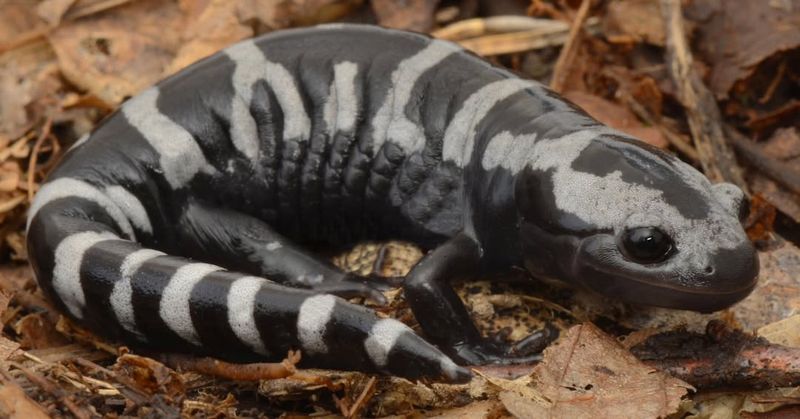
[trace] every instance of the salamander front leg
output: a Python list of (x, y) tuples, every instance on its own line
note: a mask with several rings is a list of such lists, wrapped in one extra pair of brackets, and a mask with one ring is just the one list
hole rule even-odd
[(317, 292), (337, 295), (345, 298), (360, 297), (369, 298), (381, 304), (385, 304), (385, 298), (374, 281), (341, 271), (330, 263), (317, 257), (292, 243), (261, 220), (237, 211), (214, 207), (193, 200), (186, 207), (180, 219), (178, 227), (180, 248), (174, 250), (182, 255), (218, 264), (227, 268), (255, 274), (286, 285), (309, 289)]
[(483, 338), (475, 326), (463, 303), (449, 283), (452, 279), (466, 279), (478, 272), (480, 265), (480, 247), (472, 238), (460, 233), (424, 257), (407, 275), (404, 286), (405, 296), (417, 320), (428, 338), (458, 362), (469, 365), (530, 363), (540, 359), (540, 352), (553, 338), (554, 331), (546, 329), (535, 333), (512, 346), (507, 346)]

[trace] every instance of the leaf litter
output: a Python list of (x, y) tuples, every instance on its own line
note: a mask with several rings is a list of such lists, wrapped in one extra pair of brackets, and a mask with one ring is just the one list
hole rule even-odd
[[(797, 184), (779, 173), (800, 173), (797, 133), (798, 25), (800, 6), (796, 0), (753, 2), (735, 8), (732, 1), (695, 0), (686, 4), (684, 28), (695, 44), (694, 67), (716, 95), (725, 130), (732, 127), (752, 148), (737, 147), (754, 200), (749, 232), (761, 248), (762, 280), (752, 296), (730, 309), (709, 315), (626, 305), (574, 290), (531, 282), (510, 285), (487, 278), (461, 285), (458, 290), (486, 337), (512, 341), (550, 324), (563, 336), (546, 350), (539, 365), (479, 367), (469, 385), (414, 383), (402, 379), (343, 372), (296, 369), (293, 355), (279, 363), (238, 366), (184, 355), (138, 353), (102, 340), (59, 316), (39, 291), (25, 262), (24, 217), (31, 196), (63, 151), (120, 103), (160, 79), (240, 39), (278, 29), (343, 19), (425, 31), (462, 43), (498, 64), (545, 82), (558, 78), (560, 90), (603, 122), (677, 152), (695, 166), (701, 163), (665, 60), (666, 29), (658, 0), (592, 2), (580, 9), (581, 1), (495, 1), (413, 1), (400, 10), (393, 2), (348, 0), (178, 0), (48, 0), (0, 3), (0, 151), (0, 319), (4, 327), (0, 340), (0, 415), (14, 417), (75, 416), (281, 416), (302, 415), (381, 416), (414, 414), (441, 417), (585, 417), (594, 412), (623, 417), (711, 417), (791, 414), (798, 404), (797, 386), (754, 391), (771, 383), (798, 386), (792, 377), (800, 333), (797, 326), (800, 307)], [(364, 243), (332, 259), (347, 270), (395, 277), (404, 275), (424, 252), (406, 243)], [(771, 381), (757, 382), (758, 372), (746, 371), (703, 382), (679, 372), (711, 360), (704, 373), (725, 372), (755, 352), (772, 370)], [(373, 308), (417, 327), (399, 289), (388, 293), (389, 306)], [(730, 378), (744, 379), (750, 386), (710, 391), (715, 385), (737, 383)], [(704, 351), (687, 358), (680, 348)], [(283, 379), (264, 373), (281, 367)], [(680, 381), (657, 370), (668, 371), (689, 381)], [(517, 15), (491, 15), (501, 9)], [(527, 6), (532, 17), (518, 14)]]

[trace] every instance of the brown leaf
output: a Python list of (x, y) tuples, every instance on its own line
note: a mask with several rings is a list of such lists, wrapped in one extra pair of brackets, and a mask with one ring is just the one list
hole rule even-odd
[(111, 105), (117, 105), (125, 98), (133, 95), (161, 79), (165, 68), (172, 60), (179, 45), (179, 38), (185, 23), (179, 9), (175, 3), (150, 0), (143, 0), (65, 24), (51, 33), (49, 40), (58, 58), (58, 62), (65, 77), (81, 88), (87, 90)]
[(66, 12), (77, 0), (45, 0), (37, 5), (36, 10), (38, 15), (52, 26), (57, 26)]
[(698, 29), (698, 46), (707, 63), (712, 66), (709, 84), (718, 98), (725, 98), (736, 81), (748, 77), (755, 69), (757, 65), (777, 52), (790, 50), (800, 47), (800, 0), (772, 1), (707, 0), (696, 0), (688, 4), (687, 13), (702, 24)]
[(33, 122), (41, 118), (43, 114), (53, 112), (57, 107), (52, 100), (63, 87), (53, 53), (47, 45), (43, 43), (27, 48), (13, 50), (0, 55), (0, 113), (0, 132), (6, 133), (10, 139), (15, 140), (24, 134)]
[(131, 378), (138, 388), (151, 394), (160, 393), (165, 393), (171, 397), (175, 397), (184, 393), (185, 387), (183, 380), (178, 373), (161, 363), (150, 358), (129, 354), (124, 354), (118, 358), (116, 363), (113, 368), (117, 373)]
[[(759, 194), (772, 205), (795, 221), (800, 223), (800, 197), (786, 188), (778, 184), (774, 180), (759, 173), (755, 173), (749, 180), (750, 189)], [(765, 154), (788, 165), (790, 170), (800, 173), (800, 133), (797, 128), (791, 127), (777, 130), (761, 147)]]
[(604, 33), (613, 43), (616, 39), (635, 42), (643, 42), (663, 47), (665, 43), (665, 32), (658, 1), (654, 0), (628, 0), (626, 1), (615, 1), (609, 2), (604, 22)]
[(691, 386), (680, 380), (670, 377), (643, 364), (617, 342), (594, 326), (588, 323), (572, 327), (560, 341), (546, 349), (542, 363), (534, 369), (534, 385), (549, 402), (525, 399), (513, 392), (504, 394), (501, 399), (508, 410), (518, 418), (562, 417), (577, 418), (622, 417), (653, 418), (664, 417), (678, 410), (682, 396), (686, 395)]
[(432, 28), (434, 21), (434, 13), (439, 2), (438, 0), (412, 0), (400, 2), (392, 0), (372, 0), (371, 5), (380, 25), (386, 27), (423, 32), (427, 32)]
[(51, 323), (45, 313), (32, 313), (21, 318), (14, 326), (16, 332), (21, 335), (20, 343), (23, 348), (30, 349), (39, 349), (65, 345), (69, 342), (64, 336), (57, 331), (54, 324)]
[[(179, 48), (175, 57), (164, 71), (164, 76), (172, 74), (204, 57), (208, 56), (235, 42), (253, 36), (253, 30), (242, 22), (239, 13), (242, 8), (243, 1), (219, 0), (211, 0), (203, 3), (185, 1), (181, 3), (182, 8), (188, 13), (187, 19), (193, 24), (187, 25), (182, 37), (185, 41)], [(276, 7), (276, 1), (262, 2), (256, 10)]]
[(669, 144), (659, 130), (653, 127), (644, 126), (631, 111), (624, 107), (603, 98), (580, 91), (572, 90), (564, 94), (565, 97), (581, 107), (593, 117), (603, 123), (640, 139), (652, 145), (662, 148), (666, 148)]
[(39, 405), (27, 396), (21, 387), (14, 383), (3, 380), (4, 381), (0, 387), (0, 416), (12, 419), (46, 419), (50, 417)]
[(8, 44), (27, 31), (35, 30), (39, 26), (45, 26), (36, 13), (36, 2), (32, 1), (2, 1), (0, 4), (0, 46)]

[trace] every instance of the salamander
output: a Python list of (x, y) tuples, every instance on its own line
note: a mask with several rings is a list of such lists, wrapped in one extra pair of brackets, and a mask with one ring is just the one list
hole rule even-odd
[[(708, 312), (724, 308), (746, 297), (756, 284), (758, 258), (740, 223), (746, 201), (741, 189), (728, 183), (711, 184), (699, 171), (671, 155), (602, 124), (540, 84), (493, 65), (451, 43), (418, 34), (354, 24), (331, 24), (275, 32), (236, 44), (194, 64), (128, 100), (69, 150), (39, 189), (29, 211), (26, 244), (39, 286), (68, 316), (106, 337), (151, 348), (205, 353), (232, 360), (281, 359), (289, 349), (300, 349), (303, 365), (460, 382), (470, 379), (468, 365), (525, 362), (537, 356), (543, 333), (509, 346), (481, 336), (451, 284), (453, 280), (492, 276), (522, 267), (534, 278), (559, 281), (632, 303)], [(403, 292), (425, 338), (401, 323), (343, 299), (360, 296), (382, 301), (380, 290), (391, 284), (344, 272), (308, 250), (319, 245), (340, 245), (366, 239), (401, 239), (430, 250), (402, 280)]]

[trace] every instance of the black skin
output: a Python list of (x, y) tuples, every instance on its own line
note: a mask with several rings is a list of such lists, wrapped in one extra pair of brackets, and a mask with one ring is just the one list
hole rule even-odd
[(448, 355), (469, 365), (524, 363), (537, 361), (541, 358), (539, 352), (551, 341), (555, 338), (553, 329), (548, 328), (533, 334), (514, 345), (505, 347), (500, 343), (484, 339), (476, 328), (463, 303), (449, 283), (452, 279), (466, 279), (480, 268), (480, 249), (476, 241), (464, 233), (460, 233), (426, 255), (411, 271), (407, 276), (404, 285), (405, 297), (427, 337), (441, 347), (449, 349)]

